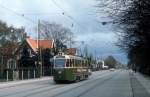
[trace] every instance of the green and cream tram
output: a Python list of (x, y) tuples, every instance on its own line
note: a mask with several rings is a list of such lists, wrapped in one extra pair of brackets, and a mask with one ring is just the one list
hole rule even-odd
[(91, 73), (89, 69), (88, 70), (88, 65), (86, 60), (84, 58), (76, 56), (68, 55), (59, 54), (59, 55), (54, 56), (54, 78), (53, 78), (56, 83), (58, 82), (65, 81), (77, 81), (87, 79), (88, 77)]

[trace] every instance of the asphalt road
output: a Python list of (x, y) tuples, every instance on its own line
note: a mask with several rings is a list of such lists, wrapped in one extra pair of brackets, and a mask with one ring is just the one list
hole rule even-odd
[(52, 79), (39, 81), (26, 83), (23, 84), (13, 85), (8, 86), (0, 88), (0, 97), (133, 97), (133, 93), (132, 92), (130, 76), (128, 71), (126, 70), (119, 70), (111, 71), (107, 70), (109, 71), (101, 71), (92, 73), (92, 74), (88, 80), (81, 81), (81, 82), (66, 84), (55, 84)]

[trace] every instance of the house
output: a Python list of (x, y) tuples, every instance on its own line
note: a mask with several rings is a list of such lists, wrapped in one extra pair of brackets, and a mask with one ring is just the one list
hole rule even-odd
[(28, 68), (26, 69), (42, 68), (39, 66), (42, 66), (43, 75), (45, 75), (47, 70), (48, 69), (53, 67), (51, 61), (50, 63), (50, 58), (52, 58), (54, 54), (53, 51), (54, 53), (54, 41), (51, 39), (45, 39), (47, 40), (41, 39), (39, 40), (33, 39), (29, 37), (27, 38), (26, 38), (16, 50), (15, 49), (14, 56), (8, 60), (7, 64), (7, 68), (9, 69), (13, 69), (18, 70)]
[(77, 49), (75, 48), (68, 48), (67, 50), (66, 48), (65, 54), (72, 55), (76, 55), (77, 51)]
[[(5, 48), (0, 48), (1, 52), (0, 53), (0, 78), (2, 78), (3, 74), (7, 68), (7, 64), (8, 60), (12, 57), (12, 49), (15, 47), (11, 45), (11, 46), (7, 47), (6, 45)], [(11, 47), (11, 49), (9, 48)]]
[[(27, 76), (27, 78), (29, 77), (33, 78), (34, 73), (37, 75), (39, 75), (40, 72), (40, 76), (48, 75), (52, 75), (53, 71), (53, 62), (51, 62), (51, 60), (56, 53), (54, 54), (55, 51), (54, 42), (52, 39), (48, 39), (42, 40), (44, 39), (37, 40), (29, 37), (25, 39), (13, 53), (13, 57), (9, 58), (7, 62), (7, 70), (11, 73), (13, 69), (13, 74), (16, 74), (12, 76), (16, 77), (13, 79), (22, 79), (22, 76)], [(66, 48), (65, 54), (74, 55), (76, 55), (76, 48), (68, 48), (67, 50)], [(37, 71), (36, 73), (33, 71)], [(24, 73), (21, 72), (23, 71)]]

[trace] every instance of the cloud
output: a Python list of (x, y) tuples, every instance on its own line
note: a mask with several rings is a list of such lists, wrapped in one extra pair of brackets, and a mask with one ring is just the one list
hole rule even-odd
[[(118, 47), (116, 47), (114, 43), (117, 41), (117, 37), (115, 36), (113, 28), (111, 24), (105, 25), (100, 24), (102, 23), (98, 23), (98, 17), (101, 22), (109, 20), (108, 18), (104, 19), (99, 17), (104, 15), (103, 13), (101, 14), (96, 14), (95, 12), (96, 8), (93, 6), (97, 4), (96, 0), (55, 0), (55, 4), (52, 0), (0, 0), (0, 10), (1, 16), (0, 14), (0, 19), (6, 22), (10, 25), (14, 25), (18, 27), (23, 26), (26, 28), (26, 32), (30, 35), (32, 36), (36, 36), (36, 32), (35, 28), (37, 24), (38, 19), (63, 24), (63, 26), (70, 28), (75, 35), (75, 39), (78, 41), (84, 41), (86, 45), (87, 44), (88, 44), (90, 52), (94, 53), (96, 49), (97, 53), (97, 56), (105, 56), (111, 54), (112, 54), (118, 58), (125, 58), (125, 55), (119, 54), (121, 53)], [(2, 7), (1, 5), (2, 5), (10, 9), (12, 10), (8, 10)], [(34, 23), (29, 20), (27, 20), (30, 19), (34, 21)], [(19, 13), (21, 15), (19, 15), (15, 13)], [(72, 28), (71, 25), (74, 24)], [(62, 14), (64, 11), (64, 15)], [(14, 12), (10, 11), (13, 10)], [(29, 18), (27, 19), (24, 18)]]
[(104, 41), (112, 43), (117, 41), (116, 36), (115, 38), (116, 34), (112, 32), (107, 32), (103, 33), (99, 32), (89, 32), (87, 33), (82, 35), (80, 34), (77, 35), (77, 40), (81, 40), (89, 42), (92, 40), (93, 43), (94, 41), (94, 44), (98, 42), (106, 42)]

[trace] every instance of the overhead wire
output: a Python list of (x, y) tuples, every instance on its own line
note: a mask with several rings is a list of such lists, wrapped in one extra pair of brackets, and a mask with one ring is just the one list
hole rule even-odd
[(35, 24), (36, 22), (29, 18), (24, 16), (24, 14), (21, 14), (7, 7), (2, 5), (1, 3), (0, 6), (0, 7), (12, 13), (25, 19)]
[[(69, 19), (71, 19), (72, 21), (75, 22), (76, 24), (78, 24), (79, 27), (81, 27), (84, 30), (83, 28), (85, 28), (82, 25), (76, 21), (77, 20), (72, 17), (71, 15), (68, 14), (68, 12), (65, 11), (55, 0), (52, 0), (52, 1), (57, 7), (63, 11), (63, 15), (67, 16)], [(107, 21), (107, 22), (99, 22), (99, 23), (101, 23), (102, 25), (105, 25), (109, 23), (111, 23), (114, 24), (114, 22), (111, 21)], [(115, 53), (112, 50), (111, 53)], [(108, 42), (110, 44), (110, 42)], [(98, 22), (98, 21), (97, 22)], [(107, 46), (107, 45), (106, 45)], [(117, 50), (118, 51), (118, 50)]]
[[(66, 16), (71, 20), (76, 23), (79, 27), (83, 29), (84, 27), (85, 29), (85, 27), (81, 25), (81, 24), (76, 21), (76, 19), (75, 19), (70, 15), (69, 15), (67, 11), (63, 10), (65, 9), (63, 8), (54, 0), (52, 0), (53, 4), (55, 4), (58, 8), (62, 10), (64, 12), (62, 13), (65, 17)], [(73, 23), (72, 26), (74, 26)]]
[(53, 13), (49, 12), (25, 12), (21, 14), (30, 15), (52, 15), (61, 14), (63, 13), (57, 12), (51, 12)]
[[(36, 22), (29, 18), (24, 15), (39, 15), (48, 14), (46, 15), (55, 14), (53, 13), (19, 13), (7, 7), (2, 5), (1, 3), (0, 6), (0, 7), (9, 11), (12, 13), (16, 14), (16, 15), (21, 17), (24, 18), (24, 19), (29, 21), (35, 24), (38, 24)], [(57, 14), (61, 14), (65, 16), (69, 19), (76, 23), (80, 28), (82, 28), (83, 31), (84, 29), (83, 30), (84, 26), (83, 26), (79, 23), (75, 20), (77, 19), (74, 19), (71, 15), (67, 14), (69, 13), (67, 12), (60, 6), (59, 5), (55, 0), (52, 0), (52, 1), (57, 7), (63, 11), (62, 13), (54, 13)], [(74, 24), (74, 23), (72, 23), (71, 25), (73, 28)]]
[[(53, 13), (19, 13), (1, 4), (0, 3), (0, 7), (11, 12), (12, 13), (23, 18), (28, 21), (32, 23), (36, 24), (38, 23), (32, 20), (32, 19), (25, 16), (26, 15), (31, 15), (29, 14), (33, 15), (32, 14), (38, 15), (42, 14), (41, 15), (45, 14), (50, 15), (51, 14), (55, 14)], [(68, 14), (68, 12), (63, 9), (65, 8), (63, 8), (54, 0), (51, 1), (57, 6), (57, 7), (63, 11), (62, 13), (54, 13), (57, 14), (61, 14), (65, 16), (69, 19), (74, 22), (81, 28), (83, 29), (81, 30), (85, 30), (82, 28), (85, 28), (85, 26), (83, 26), (79, 23), (75, 20), (77, 19), (73, 19), (75, 18), (73, 17), (72, 16)], [(72, 28), (74, 26), (73, 22), (72, 24)], [(104, 23), (103, 23), (104, 25), (106, 24)]]

